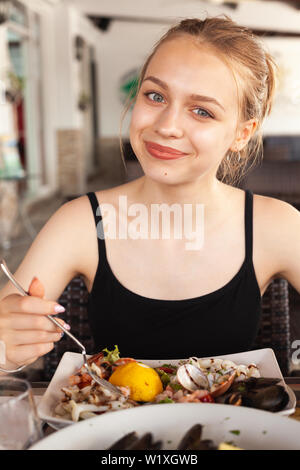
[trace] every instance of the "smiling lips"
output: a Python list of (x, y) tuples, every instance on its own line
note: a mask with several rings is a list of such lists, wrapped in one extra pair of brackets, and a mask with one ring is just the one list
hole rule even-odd
[(146, 148), (149, 153), (154, 157), (159, 159), (168, 160), (172, 160), (180, 158), (188, 154), (175, 149), (174, 149), (170, 147), (162, 146), (158, 144), (151, 142), (145, 142)]

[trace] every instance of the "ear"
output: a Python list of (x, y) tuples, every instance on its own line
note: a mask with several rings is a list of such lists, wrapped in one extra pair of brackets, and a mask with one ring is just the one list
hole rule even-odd
[(257, 128), (258, 123), (256, 119), (251, 119), (249, 120), (244, 122), (240, 124), (237, 133), (237, 135), (230, 149), (230, 150), (235, 152), (240, 151), (246, 146), (251, 138), (255, 132)]

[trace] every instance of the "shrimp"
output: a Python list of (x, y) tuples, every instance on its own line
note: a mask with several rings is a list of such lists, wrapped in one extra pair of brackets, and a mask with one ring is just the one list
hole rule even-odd
[(101, 362), (101, 358), (102, 360), (104, 357), (104, 353), (102, 352), (99, 353), (94, 355), (87, 360), (89, 366), (90, 365), (93, 363), (97, 363), (95, 364), (99, 366)]
[(124, 365), (125, 364), (131, 362), (138, 362), (135, 359), (131, 358), (121, 358), (117, 360), (114, 364), (116, 366)]
[(73, 374), (75, 375), (71, 375), (68, 380), (70, 386), (77, 385), (80, 383), (81, 383), (81, 377), (77, 374)]
[(180, 403), (195, 402), (200, 402), (203, 397), (209, 394), (210, 393), (206, 390), (199, 390), (199, 389), (191, 393), (190, 393), (178, 399), (179, 404)]
[(112, 364), (112, 371), (113, 371), (119, 366), (125, 365), (125, 364), (133, 362), (138, 362), (135, 359), (131, 358), (120, 358)]

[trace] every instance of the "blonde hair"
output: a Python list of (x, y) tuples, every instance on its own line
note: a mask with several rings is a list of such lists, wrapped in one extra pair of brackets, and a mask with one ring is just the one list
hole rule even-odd
[[(262, 124), (271, 111), (276, 87), (276, 72), (277, 66), (273, 58), (266, 50), (262, 42), (248, 29), (235, 23), (228, 15), (221, 15), (225, 18), (215, 17), (208, 17), (203, 20), (194, 18), (183, 20), (169, 29), (154, 46), (153, 50), (141, 68), (138, 83), (136, 96), (129, 95), (128, 100), (121, 119), (121, 129), (124, 118), (139, 91), (148, 66), (159, 47), (165, 42), (187, 34), (199, 44), (211, 48), (225, 61), (232, 71), (237, 85), (239, 104), (239, 119), (243, 122), (253, 119), (257, 119), (257, 126), (254, 134), (244, 148), (239, 152), (234, 152), (229, 149), (223, 159), (217, 171), (217, 178), (224, 182), (234, 185), (239, 183), (248, 170), (260, 161), (263, 155)], [(121, 135), (120, 136), (120, 145), (123, 162), (124, 158)]]

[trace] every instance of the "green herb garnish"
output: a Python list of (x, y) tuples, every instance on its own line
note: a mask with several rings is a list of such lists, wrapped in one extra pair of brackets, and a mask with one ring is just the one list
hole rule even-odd
[(166, 387), (170, 382), (170, 376), (165, 372), (163, 372), (160, 377), (161, 381), (162, 382), (164, 387)]
[(230, 430), (229, 432), (235, 435), (240, 435), (240, 430)]
[(159, 404), (170, 403), (174, 403), (174, 401), (167, 397), (166, 399), (165, 397), (165, 399), (158, 402)]
[(171, 383), (169, 384), (172, 389), (176, 391), (183, 389), (183, 388), (180, 384), (176, 383)]
[(164, 388), (168, 385), (170, 381), (170, 377), (169, 374), (162, 370), (158, 368), (154, 369), (156, 370), (160, 377), (162, 383), (164, 387)]
[(111, 351), (110, 351), (106, 348), (102, 350), (102, 351), (107, 353), (106, 357), (107, 361), (111, 363), (111, 364), (115, 363), (119, 358), (120, 360), (119, 350), (117, 345), (115, 345), (115, 349)]

